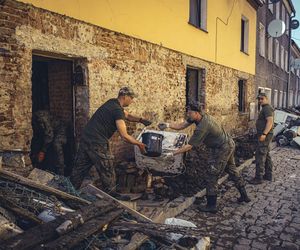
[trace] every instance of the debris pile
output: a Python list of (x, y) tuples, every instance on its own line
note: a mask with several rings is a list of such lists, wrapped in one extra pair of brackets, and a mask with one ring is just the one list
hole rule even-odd
[(275, 123), (274, 130), (274, 134), (275, 140), (278, 146), (290, 146), (298, 148), (300, 148), (300, 109), (298, 106), (298, 108), (279, 110), (275, 110), (274, 125)]
[[(32, 173), (30, 178), (35, 178), (40, 175), (45, 178), (33, 180), (0, 169), (0, 249), (101, 249), (122, 249), (129, 244), (137, 232), (149, 239), (139, 249), (146, 249), (144, 245), (151, 245), (161, 249), (181, 249), (186, 246), (194, 247), (202, 237), (200, 230), (196, 228), (155, 223), (149, 218), (129, 206), (135, 202), (121, 202), (92, 185), (87, 186), (81, 190), (80, 197), (70, 186), (69, 182), (40, 170)], [(171, 236), (176, 233), (182, 235), (175, 239)]]

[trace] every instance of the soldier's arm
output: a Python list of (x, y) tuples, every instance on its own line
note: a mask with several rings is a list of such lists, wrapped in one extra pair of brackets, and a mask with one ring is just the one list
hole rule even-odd
[(126, 120), (133, 122), (141, 122), (139, 121), (143, 118), (136, 116), (135, 116), (131, 114), (130, 114), (126, 111), (124, 111), (125, 116)]
[(127, 131), (126, 125), (124, 120), (120, 119), (121, 120), (116, 120), (116, 124), (118, 131), (120, 135), (125, 141), (134, 145), (137, 145), (140, 149), (142, 153), (144, 153), (146, 152), (145, 148), (145, 144), (137, 140), (128, 134)]
[(266, 118), (266, 122), (267, 120), (265, 128), (263, 132), (263, 134), (267, 135), (269, 133), (273, 126), (273, 116), (270, 116)]
[(193, 124), (191, 123), (187, 123), (189, 122), (185, 121), (180, 123), (176, 123), (174, 122), (169, 124), (169, 128), (176, 130), (181, 130), (186, 128), (190, 126), (191, 125)]

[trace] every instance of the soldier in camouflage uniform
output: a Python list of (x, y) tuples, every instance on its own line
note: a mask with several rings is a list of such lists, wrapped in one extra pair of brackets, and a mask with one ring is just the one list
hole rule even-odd
[(228, 173), (239, 191), (241, 196), (238, 200), (240, 202), (249, 202), (250, 200), (247, 194), (244, 181), (236, 167), (234, 158), (235, 144), (232, 138), (225, 132), (223, 128), (216, 123), (211, 116), (201, 111), (201, 106), (199, 102), (192, 102), (188, 107), (188, 114), (187, 112), (188, 119), (184, 122), (178, 124), (174, 123), (170, 124), (166, 123), (161, 123), (157, 126), (162, 130), (168, 127), (176, 130), (180, 130), (186, 128), (194, 123), (197, 125), (193, 135), (190, 139), (187, 145), (176, 151), (174, 155), (186, 152), (197, 146), (203, 142), (206, 146), (212, 150), (208, 164), (208, 175), (206, 181), (206, 189), (207, 205), (203, 207), (199, 207), (199, 211), (216, 213), (218, 211), (216, 206), (218, 185), (218, 178), (221, 177), (224, 171)]
[(260, 93), (257, 98), (259, 103), (262, 107), (257, 119), (256, 124), (257, 133), (258, 137), (257, 147), (255, 155), (256, 163), (256, 170), (255, 177), (249, 182), (255, 185), (263, 183), (263, 179), (268, 181), (272, 181), (273, 177), (273, 163), (270, 154), (269, 155), (270, 149), (270, 144), (272, 141), (273, 135), (274, 115), (274, 111), (272, 107), (269, 103), (268, 98), (265, 93)]
[(64, 123), (52, 115), (50, 113), (48, 110), (39, 110), (33, 114), (32, 124), (33, 130), (32, 149), (31, 153), (31, 157), (33, 165), (37, 165), (42, 164), (46, 157), (46, 156), (52, 146), (54, 152), (57, 164), (57, 173), (63, 176), (65, 168), (64, 157), (64, 153), (63, 148), (67, 141), (66, 132), (66, 127)]
[(133, 122), (139, 122), (147, 126), (152, 123), (140, 117), (133, 116), (123, 109), (130, 105), (136, 95), (130, 87), (124, 87), (119, 90), (118, 97), (109, 100), (100, 107), (98, 109), (91, 118), (85, 127), (81, 138), (79, 148), (76, 156), (75, 163), (70, 179), (75, 188), (80, 188), (83, 180), (92, 166), (94, 165), (100, 177), (103, 190), (116, 198), (125, 200), (130, 197), (123, 196), (115, 192), (116, 184), (116, 177), (113, 158), (109, 148), (109, 140), (116, 131), (118, 131), (121, 137), (127, 142), (138, 146), (142, 152), (145, 152), (145, 145), (128, 134), (127, 131), (125, 120)]

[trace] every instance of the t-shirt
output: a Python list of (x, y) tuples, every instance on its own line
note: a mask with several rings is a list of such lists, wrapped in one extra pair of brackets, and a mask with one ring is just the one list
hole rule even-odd
[(218, 125), (214, 119), (210, 116), (207, 114), (203, 114), (201, 119), (200, 122), (196, 123), (196, 128), (194, 132), (194, 133), (190, 139), (188, 144), (192, 145), (193, 146), (198, 146), (203, 142), (207, 147), (212, 148), (217, 148), (221, 146), (228, 141), (229, 141), (230, 137), (229, 136), (220, 125)]
[(100, 107), (98, 109), (91, 118), (85, 127), (83, 131), (83, 136), (82, 134), (83, 139), (90, 143), (97, 144), (104, 144), (108, 143), (108, 138), (109, 140), (117, 129), (116, 124), (116, 120), (125, 119), (124, 109), (119, 103), (118, 99), (110, 99)]
[[(262, 134), (266, 126), (267, 121), (267, 117), (273, 117), (274, 115), (274, 111), (271, 105), (267, 104), (263, 105), (261, 110), (258, 116), (258, 118), (256, 122), (256, 126), (257, 132), (260, 136)], [(273, 133), (273, 125), (272, 128), (269, 133)]]

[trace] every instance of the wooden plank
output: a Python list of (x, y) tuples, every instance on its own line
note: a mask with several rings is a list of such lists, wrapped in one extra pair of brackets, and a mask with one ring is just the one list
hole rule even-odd
[(49, 194), (55, 195), (63, 200), (71, 201), (76, 202), (82, 205), (88, 205), (92, 203), (88, 201), (79, 197), (74, 196), (54, 188), (44, 185), (38, 183), (34, 181), (19, 175), (10, 172), (2, 169), (0, 169), (0, 177), (20, 184), (31, 187), (32, 188), (40, 190)]
[(153, 221), (144, 215), (135, 210), (130, 207), (129, 207), (124, 203), (111, 196), (105, 192), (99, 189), (91, 184), (88, 185), (88, 186), (93, 193), (97, 196), (101, 198), (107, 198), (105, 199), (111, 200), (118, 204), (125, 209), (130, 213), (135, 216), (136, 216), (140, 219), (144, 221), (151, 222)]
[[(173, 201), (172, 201), (165, 206), (163, 207), (152, 217), (151, 218), (154, 222), (159, 223), (163, 223), (166, 219), (171, 217), (175, 217), (191, 206), (194, 202), (196, 198), (197, 197), (201, 197), (205, 196), (206, 192), (206, 189), (203, 189), (203, 190), (199, 192), (192, 197), (189, 197), (184, 200), (186, 201), (179, 203), (181, 204), (173, 208), (172, 205)], [(129, 244), (122, 249), (127, 250), (131, 250), (136, 249), (149, 237), (145, 235), (140, 233), (136, 233), (138, 234), (134, 234)], [(250, 165), (254, 159), (255, 158), (251, 158), (246, 161), (241, 165), (238, 167), (238, 171), (241, 171), (246, 167)], [(220, 185), (226, 181), (230, 175), (226, 175), (224, 176), (218, 180), (218, 184)]]
[(57, 228), (61, 225), (67, 221), (71, 221), (72, 225), (67, 230), (72, 230), (78, 227), (82, 222), (90, 220), (90, 219), (101, 215), (110, 211), (115, 207), (110, 203), (106, 203), (98, 201), (88, 206), (82, 208), (73, 213), (66, 214), (65, 216), (58, 217), (56, 220), (34, 227), (15, 237), (10, 239), (0, 246), (0, 250), (9, 250), (7, 249), (15, 250), (19, 250), (32, 249), (36, 246), (44, 242), (56, 239), (59, 235), (59, 232), (57, 232)]
[(51, 250), (55, 249), (58, 250), (70, 249), (74, 247), (79, 243), (90, 236), (99, 232), (106, 226), (116, 219), (121, 215), (124, 210), (122, 209), (118, 209), (114, 211), (112, 211), (109, 213), (96, 218), (90, 220), (85, 223), (81, 226), (79, 227), (75, 230), (49, 243), (34, 248), (34, 250), (38, 250), (47, 249)]

